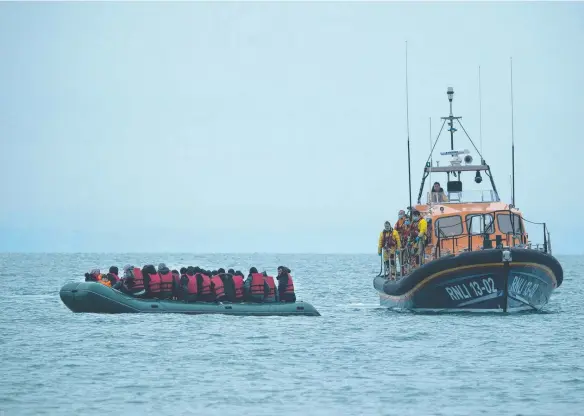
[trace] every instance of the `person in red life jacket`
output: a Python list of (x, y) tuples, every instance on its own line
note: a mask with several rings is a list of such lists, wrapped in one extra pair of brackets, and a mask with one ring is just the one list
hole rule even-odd
[(279, 266), (277, 278), (278, 282), (278, 290), (279, 298), (280, 302), (296, 302), (296, 299), (294, 285), (291, 274), (291, 270), (285, 266)]
[(181, 268), (181, 274), (180, 278), (181, 288), (178, 298), (182, 300), (188, 302), (197, 302), (199, 289), (197, 279), (195, 276), (194, 269), (191, 267), (187, 268)]
[(234, 302), (242, 302), (245, 300), (244, 283), (244, 276), (242, 272), (238, 270), (233, 274), (232, 279), (234, 291)]
[(271, 303), (279, 301), (278, 290), (277, 290), (273, 276), (269, 275), (265, 271), (263, 272), (264, 278), (264, 303)]
[(100, 279), (100, 269), (92, 269), (89, 273), (85, 273), (85, 281), (88, 282), (98, 282)]
[(211, 279), (209, 276), (212, 272), (202, 270), (197, 267), (195, 270), (200, 270), (194, 274), (197, 279), (198, 291), (198, 300), (204, 302), (212, 302), (215, 300), (215, 296), (212, 292), (211, 285)]
[(142, 272), (144, 280), (144, 284), (148, 298), (158, 298), (160, 295), (161, 283), (160, 276), (157, 272), (155, 267), (151, 264), (143, 266)]
[(263, 274), (259, 273), (255, 267), (251, 267), (247, 278), (244, 283), (244, 289), (246, 296), (246, 300), (253, 302), (261, 303), (264, 301), (265, 293), (265, 287), (266, 283)]
[(213, 300), (216, 302), (221, 302), (226, 300), (225, 290), (225, 286), (221, 277), (218, 271), (212, 274), (211, 281), (211, 289), (215, 299)]
[(112, 287), (120, 280), (118, 276), (119, 271), (117, 266), (110, 266), (108, 274), (104, 277), (109, 280)]
[(131, 295), (137, 297), (144, 297), (146, 293), (144, 285), (143, 275), (140, 269), (128, 264), (123, 269), (124, 274), (122, 278), (112, 287), (126, 294)]
[(160, 292), (157, 297), (161, 299), (171, 299), (173, 295), (174, 289), (173, 285), (174, 279), (170, 270), (164, 263), (159, 263), (157, 272), (160, 279)]

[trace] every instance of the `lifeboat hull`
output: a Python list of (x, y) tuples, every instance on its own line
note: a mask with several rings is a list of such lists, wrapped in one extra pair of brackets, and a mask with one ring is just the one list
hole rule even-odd
[(512, 249), (492, 249), (463, 253), (456, 256), (441, 257), (418, 268), (408, 275), (396, 281), (377, 276), (374, 280), (374, 286), (379, 293), (381, 306), (391, 308), (431, 313), (448, 312), (502, 312), (539, 311), (549, 302), (552, 292), (563, 283), (563, 271), (559, 262), (552, 256), (536, 250), (510, 248)]
[(95, 282), (66, 283), (60, 290), (60, 297), (62, 301), (71, 311), (79, 313), (171, 313), (194, 314), (216, 314), (262, 316), (320, 316), (319, 312), (310, 304), (302, 301), (291, 303), (241, 303), (187, 302), (173, 300), (141, 299), (127, 295), (119, 291)]

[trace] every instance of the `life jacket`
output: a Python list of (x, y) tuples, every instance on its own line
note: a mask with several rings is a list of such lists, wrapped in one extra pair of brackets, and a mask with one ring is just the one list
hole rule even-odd
[(401, 235), (404, 229), (405, 218), (401, 218), (400, 220), (399, 218), (395, 225), (394, 229)]
[(97, 282), (108, 287), (111, 287), (111, 283), (109, 279), (108, 279), (106, 275), (101, 275), (101, 278)]
[(264, 296), (264, 275), (260, 273), (253, 273), (251, 276), (252, 278), (250, 286), (250, 293), (253, 295), (259, 295)]
[(213, 283), (213, 290), (216, 297), (218, 299), (224, 296), (225, 295), (224, 284), (220, 276), (216, 275), (211, 278), (211, 282)]
[(394, 237), (393, 233), (393, 229), (389, 231), (384, 230), (382, 247), (391, 248), (397, 245), (397, 243)]
[(120, 279), (118, 275), (114, 273), (110, 273), (112, 272), (108, 273), (108, 275), (113, 277), (114, 278), (114, 282), (117, 283)]
[(288, 280), (287, 285), (284, 289), (283, 293), (281, 294), (293, 294), (295, 293), (294, 284), (292, 278), (292, 277), (289, 273), (288, 275)]
[(211, 279), (207, 275), (200, 273), (194, 276), (200, 275), (202, 278), (202, 284), (200, 288), (199, 286), (199, 295), (207, 295), (211, 294)]
[(416, 238), (418, 236), (419, 232), (419, 220), (417, 221), (412, 221), (410, 225), (409, 234), (412, 238)]
[(265, 300), (275, 300), (276, 298), (276, 288), (273, 276), (264, 276), (264, 279), (268, 286), (269, 290), (267, 294), (264, 297)]
[(141, 291), (145, 289), (143, 275), (141, 269), (136, 267), (132, 270), (132, 274), (134, 277), (131, 289), (137, 292)]
[(150, 293), (156, 294), (160, 293), (161, 289), (161, 278), (159, 274), (157, 273), (152, 273), (154, 274), (149, 274), (150, 279), (149, 284), (149, 289)]
[(186, 290), (189, 295), (197, 295), (198, 293), (198, 287), (197, 280), (196, 276), (188, 275), (186, 275), (187, 279), (187, 283)]
[(234, 285), (235, 293), (235, 298), (238, 299), (242, 299), (244, 296), (244, 282), (243, 277), (238, 275), (233, 275), (232, 280)]
[(168, 293), (172, 293), (174, 277), (170, 271), (166, 272), (168, 273), (163, 274), (159, 274), (160, 280), (160, 292)]

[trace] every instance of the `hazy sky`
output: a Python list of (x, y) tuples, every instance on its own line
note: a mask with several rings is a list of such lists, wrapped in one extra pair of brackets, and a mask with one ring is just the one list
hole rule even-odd
[[(413, 190), (416, 195), (429, 149), (429, 116), (436, 136), (443, 116), (448, 115), (447, 86), (455, 89), (454, 109), (478, 147), (479, 143), (478, 65), (481, 65), (483, 154), (493, 171), (502, 198), (510, 201), (511, 141), (509, 58), (513, 56), (517, 205), (529, 219), (549, 222), (556, 253), (581, 253), (584, 229), (577, 210), (584, 201), (580, 182), (583, 144), (581, 122), (584, 112), (584, 4), (580, 3), (209, 3), (0, 3), (0, 18), (0, 251), (374, 252), (384, 220), (395, 221), (399, 209), (408, 205), (405, 91), (405, 40), (409, 56), (409, 103)], [(456, 137), (455, 147), (472, 148), (461, 131)], [(436, 150), (448, 150), (449, 140), (444, 133)], [(474, 188), (470, 176), (465, 189)]]

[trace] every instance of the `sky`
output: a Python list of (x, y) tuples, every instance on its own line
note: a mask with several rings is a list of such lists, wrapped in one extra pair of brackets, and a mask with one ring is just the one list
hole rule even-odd
[[(306, 2), (269, 3), (5, 2), (0, 4), (0, 196), (0, 251), (131, 252), (141, 251), (374, 253), (384, 220), (396, 221), (397, 211), (409, 205), (408, 183), (405, 66), (406, 40), (408, 49), (408, 103), (413, 197), (415, 201), (431, 142), (448, 112), (447, 87), (454, 87), (454, 111), (492, 169), (501, 198), (510, 203), (511, 143), (510, 56), (513, 60), (513, 73), (516, 204), (529, 220), (548, 222), (556, 254), (584, 254), (582, 239), (584, 227), (576, 215), (584, 200), (579, 184), (583, 137), (580, 124), (584, 111), (584, 3), (538, 3)], [(461, 128), (455, 135), (455, 147), (472, 149)], [(435, 151), (449, 150), (449, 138), (443, 132)], [(481, 71), (482, 124), (479, 120), (478, 66)], [(476, 188), (471, 175), (464, 189)]]

